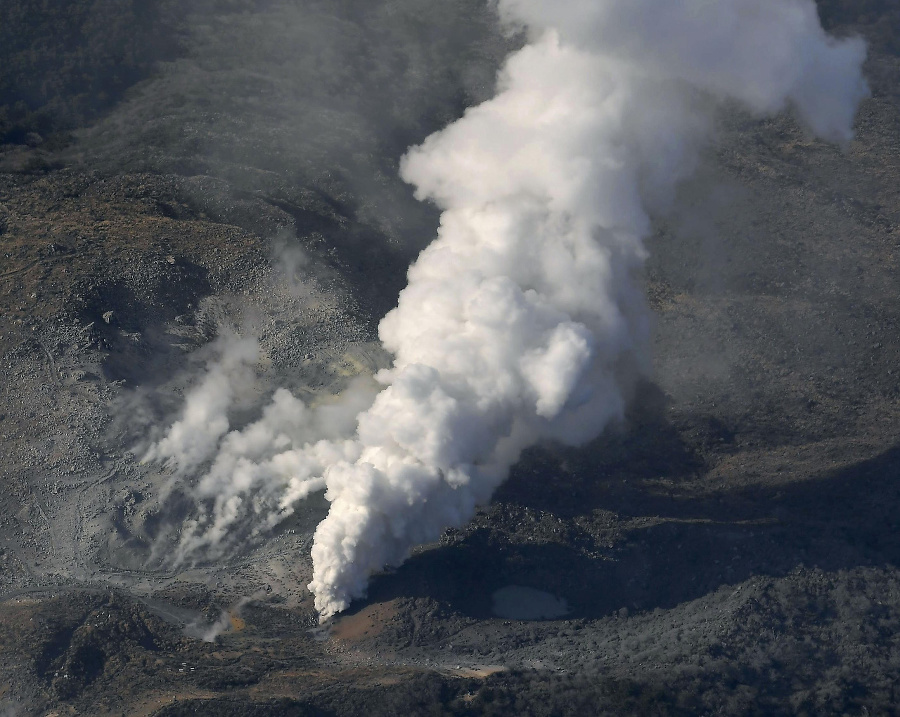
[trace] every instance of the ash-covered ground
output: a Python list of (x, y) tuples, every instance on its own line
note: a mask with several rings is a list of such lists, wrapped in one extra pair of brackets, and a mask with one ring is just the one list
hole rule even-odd
[[(498, 63), (522, 38), (505, 36), (482, 2), (234, 2), (146, 3), (145, 15), (96, 3), (9, 3), (2, 25), (20, 41), (5, 45), (0, 179), (0, 715), (692, 714), (888, 714), (900, 706), (900, 374), (900, 195), (900, 22), (891, 2), (819, 3), (824, 23), (837, 34), (862, 33), (871, 43), (866, 73), (872, 87), (846, 150), (813, 140), (788, 116), (762, 122), (734, 111), (721, 116), (716, 144), (651, 239), (645, 287), (655, 314), (654, 371), (636, 388), (627, 419), (586, 448), (532, 448), (471, 524), (419, 549), (403, 567), (374, 577), (367, 599), (320, 627), (309, 591), (311, 533), (328, 508), (321, 496), (277, 529), (224, 557), (172, 570), (153, 550), (178, 521), (177, 479), (164, 467), (142, 463), (140, 448), (169, 425), (217, 349), (216, 338), (233, 331), (259, 339), (263, 358), (231, 417), (235, 426), (251, 422), (277, 385), (315, 402), (391, 362), (377, 342), (375, 327), (405, 283), (405, 267), (436, 233), (437, 214), (396, 177), (402, 151), (491, 95)], [(130, 42), (141, 26), (165, 32), (165, 43)]]

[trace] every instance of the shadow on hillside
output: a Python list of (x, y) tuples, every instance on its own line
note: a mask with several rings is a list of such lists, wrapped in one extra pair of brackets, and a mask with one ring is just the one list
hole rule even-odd
[[(545, 536), (536, 537), (536, 543), (509, 543), (500, 531), (478, 529), (457, 543), (420, 553), (394, 572), (374, 578), (369, 599), (378, 601), (400, 596), (431, 598), (457, 613), (482, 618), (490, 616), (492, 592), (510, 583), (534, 587), (565, 597), (572, 608), (571, 617), (602, 617), (624, 607), (633, 612), (672, 607), (757, 575), (781, 577), (802, 566), (834, 571), (868, 565), (900, 565), (900, 444), (874, 458), (793, 485), (774, 488), (762, 486), (722, 493), (718, 499), (660, 495), (638, 481), (606, 494), (575, 495), (574, 501), (591, 499), (578, 514), (595, 509), (614, 511), (620, 517), (649, 517), (648, 526), (633, 528), (606, 542), (576, 529), (560, 542), (548, 542)], [(552, 490), (565, 507), (574, 498), (566, 486), (558, 482)], [(538, 510), (549, 509), (550, 493), (541, 493)], [(518, 501), (521, 506), (535, 508), (526, 498)]]

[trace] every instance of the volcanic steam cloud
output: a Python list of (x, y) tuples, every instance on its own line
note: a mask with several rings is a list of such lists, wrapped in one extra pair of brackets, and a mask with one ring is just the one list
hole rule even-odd
[(314, 534), (312, 593), (324, 620), (364, 593), (371, 573), (402, 562), (414, 545), (437, 539), (445, 528), (462, 526), (487, 501), (525, 448), (545, 438), (576, 446), (590, 440), (623, 411), (624, 392), (635, 374), (647, 367), (648, 311), (637, 279), (646, 255), (643, 243), (651, 228), (649, 213), (664, 211), (678, 183), (693, 172), (714, 112), (723, 102), (737, 103), (760, 117), (790, 108), (812, 133), (829, 141), (848, 143), (856, 107), (868, 90), (860, 72), (866, 49), (859, 39), (836, 40), (823, 33), (813, 0), (498, 0), (502, 20), (527, 31), (530, 43), (507, 59), (499, 77), (498, 94), (407, 153), (400, 169), (420, 199), (434, 200), (443, 211), (438, 236), (409, 270), (409, 284), (378, 328), (382, 343), (395, 357), (392, 368), (376, 375), (380, 391), (358, 384), (336, 403), (310, 408), (281, 388), (255, 424), (228, 433), (227, 411), (233, 386), (256, 360), (256, 344), (247, 340), (224, 342), (223, 360), (186, 400), (184, 415), (149, 453), (184, 474), (199, 474), (193, 491), (201, 509), (183, 532), (178, 557), (223, 552), (236, 535), (263, 531), (286, 517), (310, 492), (324, 489), (331, 509)]

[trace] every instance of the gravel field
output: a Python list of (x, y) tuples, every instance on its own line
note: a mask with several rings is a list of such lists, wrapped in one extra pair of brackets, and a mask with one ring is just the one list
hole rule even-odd
[[(763, 122), (730, 110), (720, 118), (716, 143), (667, 216), (657, 218), (644, 283), (655, 318), (652, 373), (637, 384), (626, 419), (585, 448), (535, 447), (470, 524), (420, 548), (403, 566), (374, 576), (368, 598), (321, 626), (310, 593), (312, 532), (329, 507), (319, 494), (282, 525), (219, 558), (172, 570), (155, 552), (191, 510), (171, 469), (142, 461), (143, 451), (171, 422), (225, 335), (253, 336), (262, 347), (251, 388), (238, 397), (234, 424), (250, 423), (278, 385), (314, 404), (391, 364), (375, 329), (405, 283), (405, 267), (437, 230), (437, 210), (416, 200), (395, 174), (400, 153), (490, 94), (499, 60), (522, 39), (501, 34), (492, 15), (475, 0), (445, 3), (425, 27), (421, 0), (363, 5), (234, 1), (176, 17), (182, 46), (161, 48), (160, 63), (102, 109), (39, 141), (8, 132), (0, 153), (0, 715), (493, 715), (894, 714), (900, 708), (900, 149), (900, 19), (890, 3), (819, 3), (824, 20), (838, 33), (861, 32), (872, 42), (866, 73), (873, 88), (857, 119), (855, 140), (843, 149), (811, 139), (788, 115)], [(364, 50), (376, 59), (362, 68), (347, 63)]]

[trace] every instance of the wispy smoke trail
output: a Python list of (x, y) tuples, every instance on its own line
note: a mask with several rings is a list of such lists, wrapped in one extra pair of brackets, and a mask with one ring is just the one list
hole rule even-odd
[[(498, 95), (407, 153), (401, 175), (443, 210), (439, 235), (409, 270), (409, 284), (378, 329), (384, 345), (396, 357), (392, 368), (377, 375), (382, 392), (354, 399), (359, 419), (323, 432), (296, 398), (281, 393), (257, 425), (223, 438), (209, 474), (200, 482), (200, 495), (215, 496), (211, 511), (189, 530), (182, 549), (218, 544), (242, 519), (252, 502), (258, 526), (276, 522), (313, 489), (324, 487), (332, 508), (314, 534), (312, 592), (323, 620), (363, 594), (371, 573), (404, 560), (413, 545), (436, 539), (446, 527), (463, 525), (490, 496), (526, 447), (545, 438), (578, 445), (596, 437), (609, 421), (622, 414), (629, 378), (645, 366), (649, 319), (637, 277), (646, 256), (643, 241), (651, 229), (648, 212), (665, 208), (679, 182), (692, 173), (715, 106), (734, 100), (759, 116), (791, 108), (812, 132), (831, 141), (848, 142), (857, 104), (867, 93), (860, 69), (866, 52), (861, 40), (834, 40), (822, 32), (812, 0), (499, 0), (501, 17), (528, 30), (532, 42), (508, 59), (501, 73)], [(165, 446), (171, 435), (156, 447), (156, 457), (175, 454)]]
[(228, 334), (219, 338), (213, 348), (220, 356), (219, 360), (212, 362), (210, 368), (197, 387), (189, 392), (180, 419), (173, 424), (164, 438), (151, 446), (143, 460), (167, 460), (180, 474), (194, 470), (217, 452), (219, 441), (229, 428), (228, 411), (235, 396), (235, 386), (248, 384), (250, 367), (259, 359), (259, 345), (253, 338), (242, 338)]

